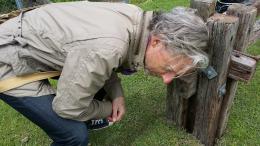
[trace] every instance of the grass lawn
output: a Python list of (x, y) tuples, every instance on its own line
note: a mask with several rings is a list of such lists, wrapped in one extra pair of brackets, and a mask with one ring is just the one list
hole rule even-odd
[[(177, 128), (174, 126), (168, 126), (165, 121), (165, 108), (166, 86), (162, 83), (161, 79), (147, 76), (142, 72), (141, 72), (131, 76), (122, 76), (122, 83), (124, 87), (126, 99), (127, 113), (122, 122), (118, 123), (111, 127), (100, 131), (90, 132), (90, 141), (93, 146), (133, 146), (197, 146), (201, 145), (195, 138), (181, 129)], [(219, 146), (227, 145), (228, 146), (260, 146), (260, 110), (259, 106), (260, 102), (260, 69), (258, 64), (257, 71), (253, 80), (248, 84), (240, 83), (234, 102), (225, 134), (218, 142)], [(0, 112), (1, 116), (0, 121), (0, 146), (48, 146), (51, 141), (44, 132), (21, 115), (0, 100)], [(189, 6), (189, 0), (132, 0), (132, 3), (137, 4), (145, 10), (150, 10), (161, 9), (168, 10), (175, 6)], [(260, 54), (260, 40), (248, 49), (251, 54)]]

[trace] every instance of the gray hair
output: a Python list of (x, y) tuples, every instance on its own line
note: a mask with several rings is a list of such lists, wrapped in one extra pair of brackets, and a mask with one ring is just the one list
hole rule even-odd
[(200, 17), (195, 14), (195, 10), (193, 9), (181, 7), (177, 7), (166, 13), (157, 13), (153, 18), (150, 25), (151, 34), (159, 37), (166, 45), (166, 49), (174, 53), (181, 53), (185, 54), (193, 59), (193, 65), (199, 68), (204, 68), (208, 66), (209, 60), (206, 53), (203, 51), (207, 49), (208, 37), (208, 30), (206, 25)]

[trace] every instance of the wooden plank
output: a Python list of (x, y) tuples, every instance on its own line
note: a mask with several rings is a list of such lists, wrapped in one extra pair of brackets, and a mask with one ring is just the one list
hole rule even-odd
[(255, 0), (257, 1), (252, 5), (257, 8), (257, 16), (260, 16), (260, 1), (259, 0)]
[(197, 103), (196, 114), (193, 133), (201, 142), (207, 146), (211, 146), (214, 145), (218, 126), (219, 112), (220, 114), (222, 99), (223, 101), (223, 96), (219, 90), (224, 85), (225, 85), (228, 72), (227, 72), (230, 59), (231, 52), (234, 44), (237, 30), (238, 26), (238, 18), (219, 14), (215, 14), (215, 15), (209, 18), (207, 24), (210, 31), (209, 38), (210, 36), (209, 48), (208, 53), (210, 60), (210, 65), (215, 69), (218, 74), (218, 76), (210, 80), (204, 75), (200, 74), (198, 81), (198, 87), (196, 99), (197, 99)]
[[(190, 7), (197, 10), (196, 14), (198, 15), (206, 22), (208, 18), (214, 14), (215, 13), (216, 1), (217, 0), (191, 0), (190, 3)], [(186, 103), (188, 104), (186, 116), (187, 116), (185, 126), (184, 126), (188, 132), (192, 133), (193, 129), (194, 129), (194, 125), (196, 112), (197, 104), (196, 99), (196, 95), (194, 95), (190, 97), (188, 102)], [(190, 80), (194, 80), (196, 79), (192, 79)], [(198, 80), (197, 78), (196, 81)]]
[(239, 26), (237, 35), (234, 48), (236, 50), (244, 52), (247, 47), (248, 47), (249, 43), (250, 36), (253, 34), (254, 26), (256, 19), (257, 9), (254, 7), (250, 6), (246, 6), (242, 4), (234, 4), (228, 8), (227, 14), (230, 15), (239, 17)]
[[(234, 49), (238, 51), (245, 52), (246, 47), (248, 47), (249, 43), (248, 44), (251, 35), (252, 35), (253, 28), (256, 17), (256, 8), (254, 7), (247, 6), (240, 4), (235, 4), (231, 6), (230, 6), (227, 12), (228, 15), (237, 16), (239, 19), (239, 25), (236, 39)], [(230, 112), (229, 112), (233, 102), (236, 90), (237, 90), (237, 81), (232, 79), (228, 79), (226, 89), (227, 92), (224, 98), (221, 109), (220, 117), (218, 125), (217, 137), (221, 137), (223, 134), (226, 127), (229, 115)]]
[(171, 84), (167, 85), (167, 89), (166, 108), (166, 113), (167, 123), (170, 124), (176, 124), (177, 126), (185, 128), (185, 126), (187, 122), (187, 113), (189, 98), (190, 97), (196, 92), (197, 78), (197, 73), (194, 73), (194, 74), (187, 76), (184, 77), (186, 78), (182, 78), (174, 80)]
[[(206, 22), (208, 18), (214, 14), (215, 12), (216, 0), (191, 0), (190, 3), (191, 8), (195, 9), (197, 10), (197, 14)], [(194, 128), (195, 119), (197, 106), (196, 96), (198, 95), (194, 95), (190, 97), (188, 102), (187, 103), (188, 105), (186, 114), (187, 117), (185, 122), (185, 126), (184, 126), (188, 132), (192, 133)], [(192, 79), (190, 80), (194, 80), (196, 79)], [(197, 78), (196, 81), (198, 80)], [(198, 94), (197, 92), (196, 94)]]
[(190, 7), (194, 9), (197, 9), (198, 11), (198, 15), (205, 21), (211, 16), (215, 13), (216, 1), (218, 0), (191, 0), (190, 3)]
[(254, 59), (237, 51), (233, 51), (232, 53), (230, 66), (229, 69), (229, 78), (231, 78), (238, 81), (249, 82), (252, 78), (254, 74), (256, 69), (256, 64), (258, 62)]
[(178, 80), (174, 80), (172, 83), (167, 86), (167, 90), (166, 107), (166, 115), (167, 123), (171, 125), (173, 124), (179, 127), (184, 127), (186, 123), (186, 120), (187, 104), (188, 106), (187, 102), (188, 100), (184, 98), (181, 97), (177, 88), (175, 87), (179, 86), (178, 83), (179, 83)]

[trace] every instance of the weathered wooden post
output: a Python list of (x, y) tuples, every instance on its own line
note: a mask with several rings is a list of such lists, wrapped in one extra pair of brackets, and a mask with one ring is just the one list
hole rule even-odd
[[(207, 146), (211, 146), (215, 144), (216, 139), (220, 137), (225, 129), (228, 118), (230, 108), (234, 98), (237, 86), (237, 80), (248, 82), (252, 77), (255, 71), (257, 58), (242, 53), (248, 45), (249, 40), (253, 30), (253, 26), (256, 16), (256, 9), (253, 7), (249, 7), (242, 5), (234, 5), (230, 7), (227, 13), (229, 15), (215, 14), (211, 17), (210, 17), (214, 12), (215, 5), (215, 0), (191, 0), (191, 7), (197, 9), (198, 14), (206, 21), (206, 19), (210, 34), (210, 38), (208, 50), (208, 54), (210, 59), (210, 66), (201, 73), (190, 76), (173, 81), (167, 88), (166, 110), (168, 123), (174, 123), (178, 126), (185, 128), (189, 132), (193, 133), (201, 142)], [(238, 51), (233, 51), (234, 49)]]
[(166, 110), (166, 114), (167, 122), (170, 124), (174, 123), (178, 126), (181, 127), (186, 128), (188, 118), (190, 117), (188, 114), (188, 108), (190, 100), (190, 98), (194, 95), (196, 91), (197, 81), (197, 73), (195, 73), (185, 78), (179, 79), (174, 80), (172, 83), (167, 86)]
[(208, 77), (203, 74), (200, 74), (197, 93), (196, 99), (197, 103), (195, 121), (194, 125), (193, 134), (200, 139), (202, 143), (209, 146), (213, 145), (215, 141), (217, 128), (218, 128), (218, 120), (222, 101), (225, 94), (226, 79), (227, 79), (229, 63), (231, 54), (235, 40), (238, 26), (238, 18), (229, 16), (218, 14), (216, 14), (208, 19), (208, 27), (210, 31), (210, 36), (209, 49), (208, 53), (210, 60), (210, 65), (217, 72), (217, 76), (212, 79), (208, 79)]
[(198, 15), (202, 18), (203, 18), (204, 21), (208, 21), (206, 20), (215, 13), (216, 1), (218, 0), (191, 0), (190, 3), (190, 7), (198, 10)]
[[(256, 19), (257, 9), (253, 7), (249, 6), (245, 6), (241, 4), (236, 4), (231, 6), (230, 6), (227, 12), (228, 16), (229, 15), (237, 16), (239, 19), (239, 25), (236, 39), (235, 41), (234, 50), (245, 52), (247, 47), (248, 47), (249, 43), (250, 36), (251, 36), (254, 29), (254, 24)], [(227, 92), (225, 96), (222, 104), (222, 108), (219, 121), (219, 126), (217, 134), (219, 138), (223, 133), (226, 128), (227, 123), (231, 106), (234, 99), (237, 87), (238, 82), (234, 79), (229, 78), (227, 82)], [(241, 71), (240, 74), (242, 74)]]

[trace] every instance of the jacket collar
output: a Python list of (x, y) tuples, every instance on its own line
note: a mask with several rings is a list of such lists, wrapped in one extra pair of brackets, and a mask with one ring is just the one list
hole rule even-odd
[(130, 44), (130, 50), (128, 58), (128, 62), (130, 69), (134, 71), (142, 69), (144, 66), (144, 59), (147, 46), (149, 38), (150, 31), (149, 31), (148, 27), (152, 19), (153, 13), (152, 11), (147, 11), (143, 13), (143, 17), (140, 17), (140, 25), (138, 25), (135, 35), (132, 36), (135, 37), (130, 40), (132, 40)]

